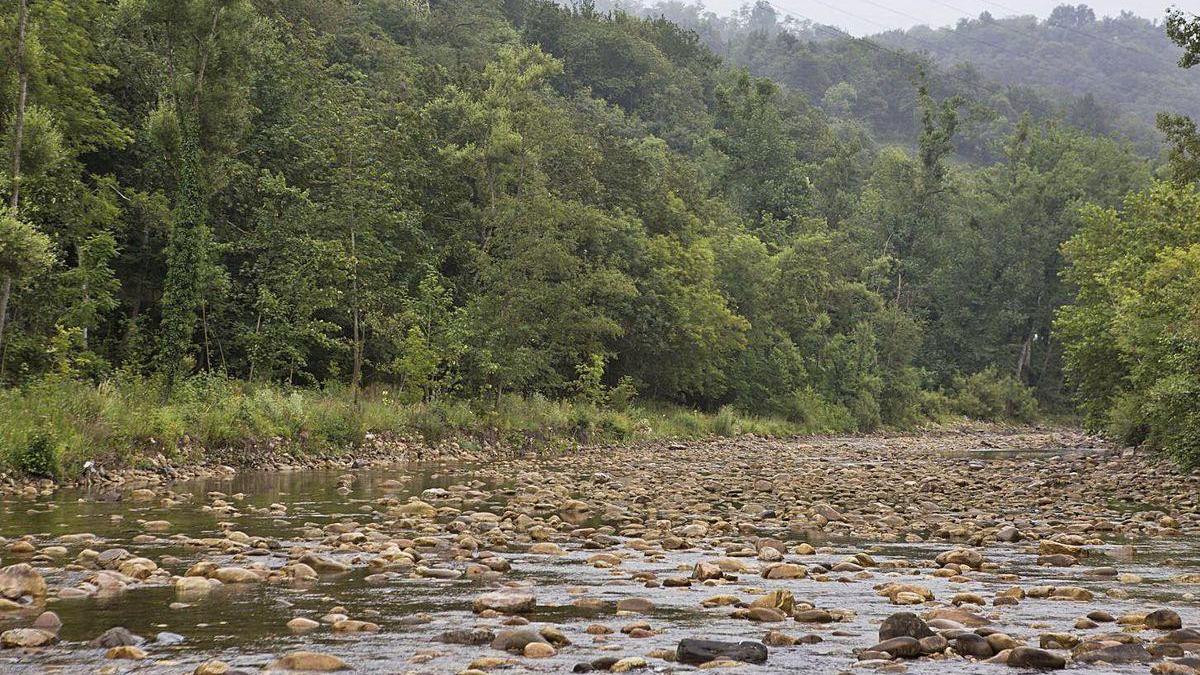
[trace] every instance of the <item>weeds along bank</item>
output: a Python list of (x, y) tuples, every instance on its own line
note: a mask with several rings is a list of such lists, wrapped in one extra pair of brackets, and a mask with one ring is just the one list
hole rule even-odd
[[(847, 413), (817, 403), (789, 418), (753, 416), (728, 405), (706, 412), (666, 403), (625, 400), (616, 388), (569, 399), (553, 400), (538, 396), (506, 395), (490, 399), (446, 399), (402, 403), (387, 388), (371, 388), (355, 394), (347, 388), (306, 389), (199, 376), (175, 386), (169, 394), (160, 382), (144, 379), (110, 380), (97, 385), (69, 380), (43, 379), (23, 387), (0, 390), (0, 471), (26, 477), (78, 478), (88, 460), (110, 467), (146, 467), (160, 455), (171, 464), (201, 463), (209, 460), (250, 461), (255, 453), (280, 453), (296, 457), (358, 452), (376, 435), (410, 439), (427, 447), (450, 442), (473, 452), (496, 447), (550, 449), (584, 443), (629, 442), (660, 439), (688, 439), (745, 434), (776, 436), (863, 431)], [(1031, 421), (1037, 409), (1028, 391), (1003, 378), (983, 376), (962, 380), (950, 394), (928, 394), (923, 422), (944, 421), (959, 415), (988, 420)], [(242, 449), (245, 455), (229, 455), (228, 449)]]

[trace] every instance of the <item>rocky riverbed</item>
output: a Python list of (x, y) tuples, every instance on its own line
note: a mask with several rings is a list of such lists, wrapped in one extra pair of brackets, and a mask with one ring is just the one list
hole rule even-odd
[(744, 672), (1009, 672), (1065, 668), (1089, 672), (1194, 673), (1200, 662), (1200, 480), (1154, 458), (1118, 450), (1075, 432), (1026, 430), (1014, 433), (958, 433), (789, 440), (754, 439), (587, 448), (560, 455), (316, 470), (229, 472), (184, 482), (86, 490), (21, 490), (0, 499), (0, 672), (217, 673), (351, 669), (371, 673), (541, 672), (668, 672), (722, 667)]

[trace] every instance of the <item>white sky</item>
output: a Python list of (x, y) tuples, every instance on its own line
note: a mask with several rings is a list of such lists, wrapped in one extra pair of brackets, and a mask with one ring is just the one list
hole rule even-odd
[[(1167, 6), (1177, 6), (1185, 10), (1200, 13), (1200, 0), (771, 0), (772, 4), (780, 10), (825, 24), (837, 26), (858, 36), (922, 24), (937, 27), (954, 24), (961, 17), (975, 18), (986, 9), (996, 17), (1033, 14), (1043, 19), (1059, 4), (1086, 4), (1094, 10), (1098, 18), (1108, 15), (1117, 16), (1123, 9), (1150, 19), (1162, 20)], [(748, 0), (703, 0), (707, 9), (723, 14), (744, 4)]]

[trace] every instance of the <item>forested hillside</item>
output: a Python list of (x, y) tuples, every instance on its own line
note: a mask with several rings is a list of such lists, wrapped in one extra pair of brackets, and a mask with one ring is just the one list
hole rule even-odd
[[(960, 21), (956, 26), (934, 29), (924, 26), (881, 34), (872, 38), (886, 45), (924, 53), (945, 66), (968, 64), (990, 80), (1032, 88), (1051, 98), (1060, 91), (1083, 98), (1072, 111), (1073, 122), (1094, 133), (1107, 133), (1139, 124), (1150, 126), (1158, 113), (1164, 110), (1193, 116), (1200, 115), (1200, 92), (1185, 72), (1176, 67), (1179, 51), (1166, 35), (1163, 24), (1128, 13), (1113, 17), (1098, 17), (1086, 4), (1072, 5), (1060, 5), (1044, 21), (1032, 16), (997, 18), (985, 13), (976, 19)], [(1117, 114), (1105, 114), (1105, 108)]]
[[(859, 429), (912, 424), (953, 410), (983, 417), (1031, 415), (1026, 384), (1050, 407), (1063, 405), (1060, 346), (1050, 328), (1056, 308), (1071, 297), (1060, 277), (1060, 244), (1077, 229), (1081, 204), (1111, 207), (1150, 184), (1151, 166), (1127, 145), (1014, 105), (985, 138), (963, 140), (978, 108), (946, 91), (946, 80), (877, 72), (876, 80), (845, 83), (834, 67), (846, 55), (891, 59), (860, 40), (832, 48), (817, 85), (796, 88), (753, 77), (711, 51), (697, 35), (669, 21), (535, 0), (408, 2), (205, 0), (45, 0), (5, 7), (3, 33), (14, 63), (3, 75), (3, 113), (13, 162), (4, 187), (12, 205), (0, 229), (0, 266), (3, 270), (0, 378), (29, 392), (44, 382), (142, 383), (167, 399), (213, 378), (283, 386), (380, 391), (399, 402), (540, 396), (619, 404), (632, 398), (785, 418), (811, 429)], [(16, 414), (8, 435), (10, 448), (41, 435), (39, 416)], [(994, 162), (972, 167), (950, 161), (963, 142), (985, 144)], [(869, 128), (889, 123), (903, 144), (883, 146)], [(905, 103), (878, 120), (859, 120), (880, 101)]]
[[(618, 0), (598, 4), (626, 9), (646, 17), (665, 17), (696, 32), (701, 41), (727, 60), (803, 94), (831, 118), (859, 128), (879, 142), (912, 145), (918, 131), (912, 88), (923, 79), (934, 95), (941, 98), (960, 97), (962, 105), (955, 145), (956, 158), (976, 163), (992, 163), (1003, 159), (1002, 144), (1025, 114), (1038, 121), (1056, 120), (1087, 133), (1114, 136), (1132, 144), (1139, 153), (1152, 158), (1160, 152), (1161, 138), (1154, 128), (1155, 108), (1132, 112), (1119, 100), (1101, 94), (1111, 89), (1138, 92), (1150, 103), (1154, 98), (1154, 86), (1142, 86), (1149, 77), (1141, 71), (1149, 68), (1158, 79), (1184, 90), (1172, 63), (1176, 52), (1160, 28), (1135, 18), (1129, 21), (1156, 30), (1155, 36), (1136, 48), (1156, 51), (1152, 66), (1126, 58), (1120, 67), (1127, 70), (1106, 78), (1106, 66), (1089, 65), (1096, 70), (1067, 88), (1021, 76), (1022, 66), (1012, 65), (1010, 78), (993, 71), (1010, 65), (1005, 56), (996, 57), (999, 63), (979, 64), (972, 58), (943, 58), (938, 51), (924, 46), (924, 37), (901, 40), (902, 32), (858, 40), (836, 27), (819, 24), (793, 12), (794, 4), (782, 5), (760, 0), (724, 16), (678, 0), (654, 3)], [(973, 45), (968, 38), (956, 40), (967, 52)], [(930, 30), (918, 27), (909, 33), (924, 36)], [(1026, 58), (1035, 49), (1026, 49), (1017, 60)], [(1089, 84), (1103, 80), (1103, 88), (1093, 88)], [(1043, 37), (1037, 33), (1026, 40), (1036, 42)], [(937, 34), (958, 35), (948, 28)], [(1074, 63), (1075, 70), (1090, 66)]]

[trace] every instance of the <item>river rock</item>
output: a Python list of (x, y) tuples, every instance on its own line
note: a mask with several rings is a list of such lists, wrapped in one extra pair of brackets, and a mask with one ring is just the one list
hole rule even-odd
[(1015, 647), (1009, 652), (1006, 662), (1010, 667), (1037, 669), (1062, 669), (1066, 667), (1066, 661), (1063, 657), (1042, 649), (1027, 647)]
[(41, 598), (46, 595), (47, 587), (44, 579), (33, 567), (25, 563), (17, 563), (0, 570), (0, 596), (14, 600), (24, 597), (35, 598)]
[(875, 652), (882, 652), (887, 654), (894, 658), (912, 658), (920, 655), (922, 651), (920, 641), (914, 637), (906, 636), (899, 636), (881, 642), (870, 648), (868, 651)]
[(768, 651), (766, 646), (760, 643), (751, 641), (733, 642), (686, 638), (680, 641), (676, 650), (676, 661), (688, 665), (701, 665), (719, 659), (723, 659), (754, 664), (760, 664), (765, 663), (768, 657)]
[(88, 643), (90, 647), (105, 648), (110, 648), (120, 646), (135, 645), (139, 645), (145, 642), (144, 638), (134, 634), (124, 627), (114, 627), (107, 630), (99, 636), (95, 638)]
[(0, 634), (0, 647), (7, 648), (32, 648), (45, 646), (53, 643), (58, 639), (55, 633), (45, 630), (34, 628), (18, 628), (7, 630)]
[(1087, 651), (1076, 655), (1074, 660), (1084, 663), (1102, 662), (1113, 664), (1149, 663), (1158, 660), (1140, 644), (1117, 644)]
[(1149, 628), (1163, 630), (1174, 630), (1182, 627), (1182, 621), (1180, 615), (1172, 609), (1163, 608), (1151, 612), (1145, 616), (1144, 623)]
[(935, 634), (926, 622), (915, 614), (910, 612), (899, 612), (893, 614), (883, 621), (879, 630), (879, 638), (881, 642), (897, 637), (907, 636), (918, 640)]
[(497, 633), (490, 645), (494, 649), (516, 653), (522, 653), (528, 644), (536, 642), (549, 643), (537, 631), (525, 629), (518, 629), (514, 630), (503, 630)]
[(331, 655), (317, 652), (303, 651), (297, 651), (285, 655), (271, 664), (271, 668), (277, 670), (285, 670), (315, 672), (329, 672), (349, 670), (349, 666), (341, 658)]
[(109, 659), (121, 659), (138, 660), (148, 658), (147, 652), (137, 646), (131, 645), (122, 645), (108, 649), (104, 656)]
[(536, 596), (531, 593), (507, 589), (483, 594), (474, 599), (473, 610), (477, 613), (489, 610), (507, 614), (515, 614), (531, 612), (536, 606), (537, 602)]

